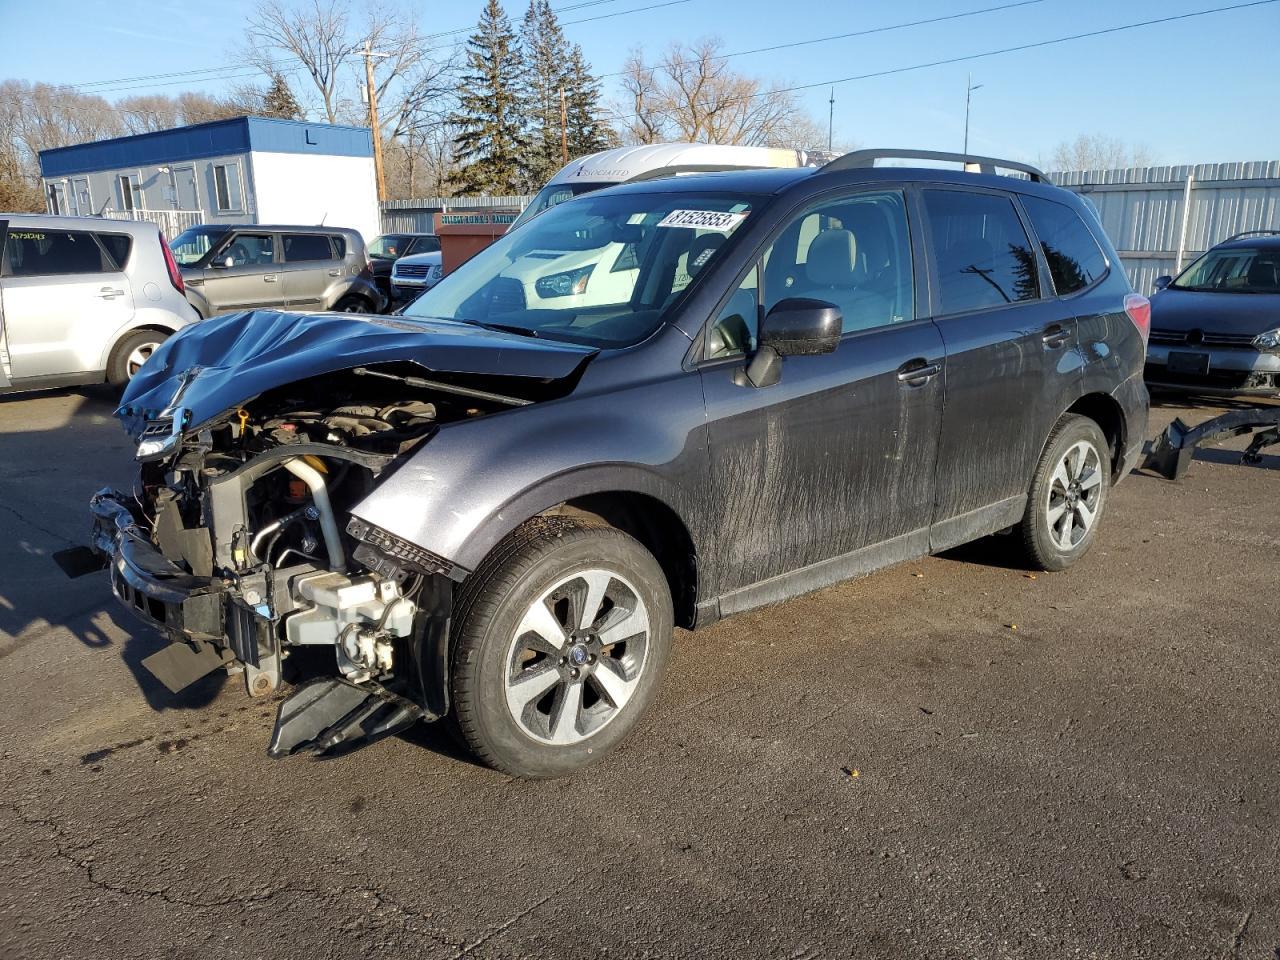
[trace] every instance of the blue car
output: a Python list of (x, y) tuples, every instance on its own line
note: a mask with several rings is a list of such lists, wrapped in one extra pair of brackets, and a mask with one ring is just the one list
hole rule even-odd
[(1209, 250), (1175, 279), (1165, 275), (1155, 281), (1157, 292), (1151, 299), (1152, 325), (1144, 376), (1149, 386), (1203, 394), (1226, 395), (1272, 395), (1280, 392), (1280, 229), (1242, 233)]

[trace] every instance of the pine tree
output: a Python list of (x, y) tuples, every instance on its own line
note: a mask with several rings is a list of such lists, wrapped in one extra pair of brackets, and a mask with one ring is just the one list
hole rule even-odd
[(549, 0), (531, 0), (521, 26), (521, 42), (524, 65), (521, 88), (525, 116), (529, 127), (529, 141), (523, 164), (528, 189), (537, 190), (563, 165), (562, 142), (561, 92), (569, 82), (569, 45)]
[(565, 87), (566, 94), (568, 151), (571, 158), (583, 156), (618, 145), (620, 141), (617, 134), (604, 118), (601, 100), (600, 82), (592, 73), (578, 44), (573, 44), (570, 52)]
[(271, 74), (271, 84), (262, 97), (260, 116), (293, 120), (303, 119), (302, 111), (283, 74), (276, 72)]
[(521, 74), (521, 58), (513, 28), (499, 0), (488, 0), (476, 31), (468, 40), (465, 72), (459, 86), (459, 111), (449, 120), (460, 129), (454, 141), (457, 157), (463, 165), (457, 176), (461, 193), (486, 193), (499, 195), (515, 193), (521, 185), (521, 163), (525, 142), (517, 85)]

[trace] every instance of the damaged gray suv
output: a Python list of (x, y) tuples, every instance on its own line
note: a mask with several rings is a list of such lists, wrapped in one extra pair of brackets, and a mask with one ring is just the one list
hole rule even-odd
[(690, 628), (1003, 530), (1034, 568), (1064, 570), (1095, 541), (1111, 487), (1137, 461), (1148, 407), (1142, 372), (1150, 306), (1133, 292), (1093, 214), (1076, 198), (1017, 163), (933, 154), (911, 156), (968, 161), (967, 172), (874, 165), (889, 152), (859, 151), (816, 169), (720, 173), (656, 180), (598, 191), (549, 210), (477, 255), (395, 318), (252, 311), (213, 318), (169, 338), (130, 385), (117, 414), (137, 443), (138, 495), (104, 490), (93, 498), (94, 548), (107, 559), (117, 597), (172, 638), (147, 664), (174, 690), (217, 668), (244, 674), (250, 696), (272, 696), (285, 682), (269, 753), (345, 751), (418, 722), (449, 718), (480, 760), (517, 776), (565, 775), (615, 749), (653, 704), (677, 625)]

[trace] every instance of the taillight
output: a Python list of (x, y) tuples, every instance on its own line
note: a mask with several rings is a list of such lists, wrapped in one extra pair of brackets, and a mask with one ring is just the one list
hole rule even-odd
[(1124, 310), (1137, 329), (1145, 345), (1149, 339), (1151, 324), (1151, 304), (1147, 298), (1135, 293), (1126, 295), (1124, 302)]
[(160, 240), (167, 270), (171, 283), (178, 292), (185, 295), (185, 286), (182, 276), (167, 240), (161, 230)]

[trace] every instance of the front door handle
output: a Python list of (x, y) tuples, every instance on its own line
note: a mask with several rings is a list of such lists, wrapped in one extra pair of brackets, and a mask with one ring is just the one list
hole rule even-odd
[(328, 275), (332, 277), (338, 277), (342, 275), (342, 271), (339, 269), (328, 269)]
[(918, 358), (907, 362), (898, 368), (897, 377), (898, 381), (913, 386), (920, 386), (941, 372), (941, 365), (936, 362), (930, 362), (922, 358)]
[(272, 283), (277, 281), (277, 275), (264, 275), (264, 282)]
[(1070, 333), (1060, 325), (1054, 324), (1045, 329), (1042, 340), (1045, 346), (1051, 349), (1055, 349), (1062, 346), (1067, 343), (1070, 338)]
[(110, 287), (101, 287), (99, 295), (102, 299), (110, 300), (116, 297), (120, 297), (124, 295), (124, 290)]

